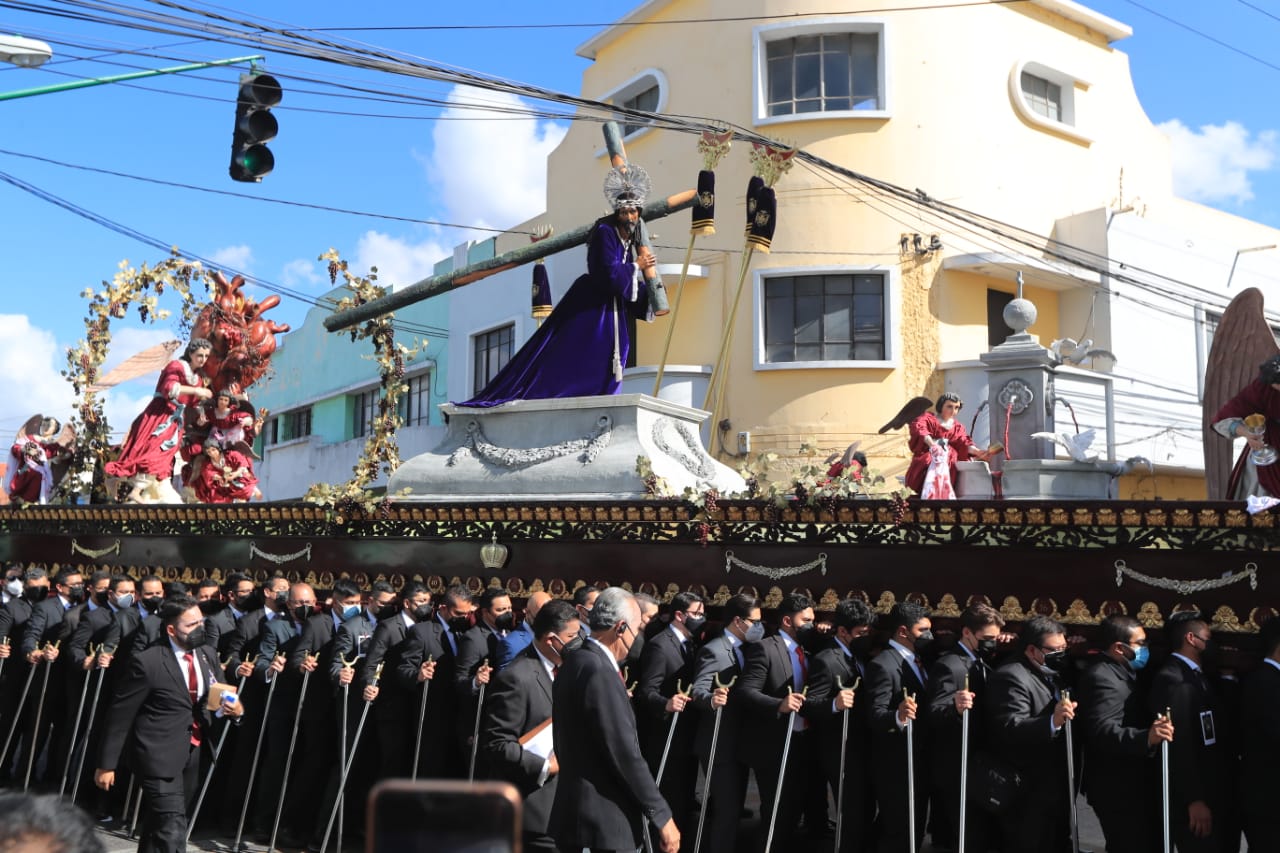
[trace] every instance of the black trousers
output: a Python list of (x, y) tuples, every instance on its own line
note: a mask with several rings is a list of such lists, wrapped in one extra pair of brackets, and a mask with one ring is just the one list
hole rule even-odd
[(190, 746), (187, 760), (180, 775), (173, 777), (140, 776), (144, 807), (139, 853), (183, 853), (186, 849), (187, 819), (188, 811), (198, 792), (201, 748)]
[[(708, 811), (704, 826), (702, 850), (711, 853), (731, 853), (735, 850), (737, 833), (747, 789), (749, 767), (735, 760), (719, 759), (711, 772)], [(690, 828), (696, 839), (697, 826), (695, 822)]]
[[(800, 818), (808, 799), (808, 784), (815, 776), (812, 771), (815, 741), (812, 729), (792, 732), (785, 772), (781, 762), (784, 743), (777, 743), (776, 763), (772, 760), (759, 767), (757, 777), (761, 800), (762, 836), (755, 845), (763, 849), (767, 841), (768, 830), (772, 817), (779, 776), (784, 774), (781, 798), (777, 806), (777, 817), (774, 823), (774, 849), (785, 849), (795, 836)], [(825, 796), (823, 802), (825, 814)]]

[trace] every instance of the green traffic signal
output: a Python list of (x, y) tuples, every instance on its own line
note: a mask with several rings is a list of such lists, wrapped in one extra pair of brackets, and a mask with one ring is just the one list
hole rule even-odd
[(274, 168), (274, 157), (265, 144), (277, 135), (279, 125), (269, 109), (279, 103), (282, 97), (282, 89), (274, 77), (260, 72), (241, 75), (236, 110), (232, 152), (229, 174), (233, 180), (241, 182), (258, 182)]

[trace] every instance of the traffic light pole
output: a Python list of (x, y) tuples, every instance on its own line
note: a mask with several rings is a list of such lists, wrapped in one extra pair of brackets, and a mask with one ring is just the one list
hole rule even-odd
[(72, 81), (24, 90), (0, 93), (0, 101), (9, 100), (131, 80), (199, 70), (214, 67), (240, 64), (246, 62), (255, 62), (265, 59), (260, 54), (230, 59), (188, 64), (159, 69), (141, 71), (99, 78)]

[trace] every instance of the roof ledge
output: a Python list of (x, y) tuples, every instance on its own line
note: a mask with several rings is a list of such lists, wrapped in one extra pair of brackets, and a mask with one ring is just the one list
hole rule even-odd
[(1032, 4), (1053, 12), (1071, 21), (1078, 23), (1101, 34), (1111, 43), (1130, 37), (1134, 33), (1131, 27), (1070, 0), (1029, 0)]

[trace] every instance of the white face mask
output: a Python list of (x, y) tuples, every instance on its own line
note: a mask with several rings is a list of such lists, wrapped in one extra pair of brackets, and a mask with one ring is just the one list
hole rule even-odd
[(6, 593), (12, 597), (17, 597), (21, 595), (23, 591), (23, 581), (19, 578), (13, 578), (6, 582), (5, 589)]

